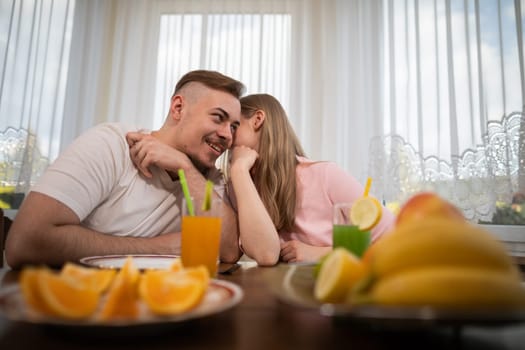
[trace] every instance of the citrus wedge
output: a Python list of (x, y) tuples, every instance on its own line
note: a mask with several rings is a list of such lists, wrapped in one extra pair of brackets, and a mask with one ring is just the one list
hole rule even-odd
[(352, 206), (350, 212), (350, 218), (353, 224), (358, 226), (360, 230), (365, 231), (370, 230), (377, 225), (381, 218), (382, 214), (382, 207), (378, 200), (372, 197), (364, 196), (355, 201)]
[(210, 278), (209, 272), (207, 268), (203, 265), (198, 266), (186, 268), (180, 271), (179, 270), (178, 278), (180, 278), (189, 277), (194, 278), (200, 281), (206, 286), (208, 285)]
[(37, 275), (38, 286), (43, 300), (47, 308), (55, 315), (71, 319), (81, 319), (92, 315), (98, 306), (100, 294), (95, 291), (83, 288), (69, 278), (65, 278), (59, 274), (47, 269), (40, 269)]
[(173, 315), (182, 313), (191, 309), (198, 305), (202, 299), (205, 293), (207, 285), (202, 280), (180, 272), (160, 271), (155, 271), (147, 271), (142, 275), (139, 286), (139, 294), (141, 298), (153, 313), (161, 315)]
[(28, 305), (34, 309), (45, 314), (52, 314), (52, 311), (48, 307), (41, 294), (38, 282), (38, 276), (41, 270), (45, 269), (45, 267), (38, 268), (36, 267), (26, 267), (21, 271), (20, 280), (20, 285), (23, 297), (27, 305)]
[(140, 274), (139, 270), (134, 266), (131, 257), (128, 257), (120, 271), (118, 272), (109, 288), (107, 295), (107, 298), (102, 308), (100, 316), (102, 320), (125, 318), (133, 319), (137, 317), (139, 312), (137, 289), (137, 285)]
[(349, 292), (353, 285), (363, 277), (364, 273), (364, 269), (362, 263), (358, 258), (343, 247), (338, 247), (331, 252), (324, 261), (322, 265), (315, 283), (314, 290), (314, 296), (320, 301), (328, 303), (340, 303), (345, 301)]
[(183, 267), (182, 263), (181, 258), (176, 258), (171, 264), (168, 269), (169, 270), (174, 272), (179, 271), (183, 269)]
[(93, 290), (99, 293), (104, 292), (108, 287), (116, 274), (116, 270), (112, 269), (97, 269), (84, 267), (70, 262), (68, 262), (63, 267), (60, 274), (66, 278), (70, 278), (77, 283), (83, 288)]

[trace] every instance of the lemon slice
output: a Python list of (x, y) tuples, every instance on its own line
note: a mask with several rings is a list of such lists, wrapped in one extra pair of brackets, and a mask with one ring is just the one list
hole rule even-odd
[(364, 196), (355, 201), (352, 206), (350, 212), (350, 218), (353, 224), (358, 226), (360, 230), (365, 231), (369, 230), (376, 226), (380, 220), (382, 215), (382, 207), (378, 200), (372, 197)]
[(340, 303), (345, 301), (349, 292), (351, 287), (359, 280), (363, 277), (364, 271), (364, 266), (358, 258), (344, 248), (338, 247), (333, 250), (326, 258), (322, 265), (314, 287), (314, 296), (320, 301), (328, 303)]

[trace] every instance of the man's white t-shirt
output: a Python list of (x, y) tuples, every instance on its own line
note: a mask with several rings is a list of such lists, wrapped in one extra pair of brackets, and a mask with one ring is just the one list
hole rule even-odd
[[(129, 148), (125, 138), (126, 132), (138, 130), (118, 123), (105, 123), (92, 128), (79, 137), (52, 163), (31, 190), (45, 194), (63, 203), (77, 214), (83, 226), (99, 232), (119, 236), (152, 237), (164, 233), (180, 231), (182, 200), (183, 196), (180, 182), (172, 180), (166, 171), (156, 168), (151, 169), (154, 178), (149, 179), (141, 175), (132, 162), (129, 153)], [(221, 177), (216, 168), (210, 172), (215, 183), (220, 182)]]

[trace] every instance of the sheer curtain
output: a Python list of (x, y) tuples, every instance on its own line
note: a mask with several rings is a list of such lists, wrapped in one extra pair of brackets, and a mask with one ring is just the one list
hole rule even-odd
[[(313, 159), (334, 161), (363, 182), (368, 174), (374, 177), (372, 192), (383, 200), (400, 201), (414, 188), (420, 189), (441, 179), (449, 194), (465, 190), (460, 199), (468, 202), (472, 192), (483, 198), (487, 184), (485, 174), (492, 177), (494, 171), (483, 165), (497, 154), (512, 155), (494, 169), (504, 168), (508, 175), (500, 177), (507, 188), (515, 189), (516, 170), (523, 175), (522, 141), (507, 141), (508, 148), (494, 147), (519, 135), (507, 120), (516, 121), (515, 112), (523, 111), (523, 0), (139, 0), (1, 1), (1, 36), (10, 31), (7, 23), (17, 17), (16, 9), (32, 3), (35, 8), (70, 3), (64, 25), (62, 37), (71, 40), (71, 48), (64, 47), (70, 58), (60, 60), (60, 82), (64, 82), (64, 88), (54, 87), (51, 91), (62, 92), (64, 97), (56, 100), (54, 132), (38, 129), (37, 140), (48, 138), (56, 151), (44, 154), (53, 159), (58, 151), (89, 127), (104, 121), (120, 121), (146, 128), (158, 128), (164, 119), (175, 82), (189, 70), (199, 68), (219, 70), (245, 82), (249, 93), (269, 92), (281, 100), (308, 155)], [(14, 82), (5, 79), (15, 70), (31, 72), (31, 63), (7, 64), (5, 47), (0, 46), (3, 63), (0, 109), (1, 125), (22, 125), (23, 115), (4, 108), (13, 105)], [(397, 169), (377, 165), (397, 166), (393, 144), (405, 146), (399, 156), (408, 161), (414, 171), (409, 178)], [(475, 193), (472, 187), (453, 187), (474, 171), (482, 175)], [(419, 184), (404, 192), (388, 193), (388, 189), (406, 186), (400, 181), (393, 184), (392, 179), (409, 180)], [(40, 119), (42, 107), (33, 101), (25, 101), (33, 120)], [(59, 35), (47, 42), (35, 34), (29, 45), (41, 48), (56, 42)], [(489, 121), (500, 123), (505, 137), (491, 137)], [(40, 87), (33, 84), (35, 92), (40, 95)]]
[(291, 100), (289, 115), (308, 155), (315, 159), (336, 161), (342, 167), (362, 181), (366, 180), (368, 157), (368, 144), (372, 136), (380, 134), (383, 130), (382, 73), (382, 1), (355, 1), (296, 1), (293, 8), (294, 22), (292, 43), (293, 63), (291, 78)]
[(385, 99), (385, 136), (374, 140), (371, 145), (370, 173), (378, 179), (379, 190), (386, 201), (401, 202), (415, 192), (426, 189), (437, 191), (461, 207), (469, 219), (490, 221), (496, 210), (496, 202), (510, 203), (520, 192), (525, 194), (525, 119), (522, 115), (525, 91), (522, 24), (522, 0), (453, 1), (449, 0), (427, 0), (423, 1), (388, 1), (385, 5), (385, 82), (383, 86)]
[(367, 149), (370, 137), (381, 132), (383, 128), (381, 93), (381, 59), (382, 5), (380, 1), (288, 0), (229, 0), (215, 1), (163, 0), (149, 1), (141, 0), (85, 1), (77, 0), (76, 23), (72, 51), (71, 70), (65, 114), (80, 116), (65, 120), (61, 144), (67, 144), (80, 132), (92, 124), (105, 120), (132, 122), (147, 128), (158, 127), (165, 116), (170, 95), (177, 79), (189, 69), (203, 68), (219, 70), (245, 82), (249, 93), (264, 92), (274, 94), (283, 103), (308, 155), (314, 159), (333, 160), (362, 180), (366, 177), (368, 160)]
[(65, 84), (68, 72), (69, 45), (73, 21), (75, 0), (31, 1), (0, 0), (0, 207), (9, 208), (13, 202), (20, 203), (19, 196), (28, 190), (30, 185), (42, 172), (48, 164), (48, 159), (53, 158), (58, 154), (65, 93)]

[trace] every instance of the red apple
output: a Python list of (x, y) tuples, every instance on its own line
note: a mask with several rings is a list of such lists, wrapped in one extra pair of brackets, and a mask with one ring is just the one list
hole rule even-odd
[(420, 220), (423, 220), (429, 217), (434, 217), (439, 216), (451, 219), (464, 221), (465, 219), (461, 211), (451, 203), (434, 193), (430, 192), (421, 192), (411, 197), (401, 208), (397, 216), (396, 225), (399, 225), (405, 222)]

